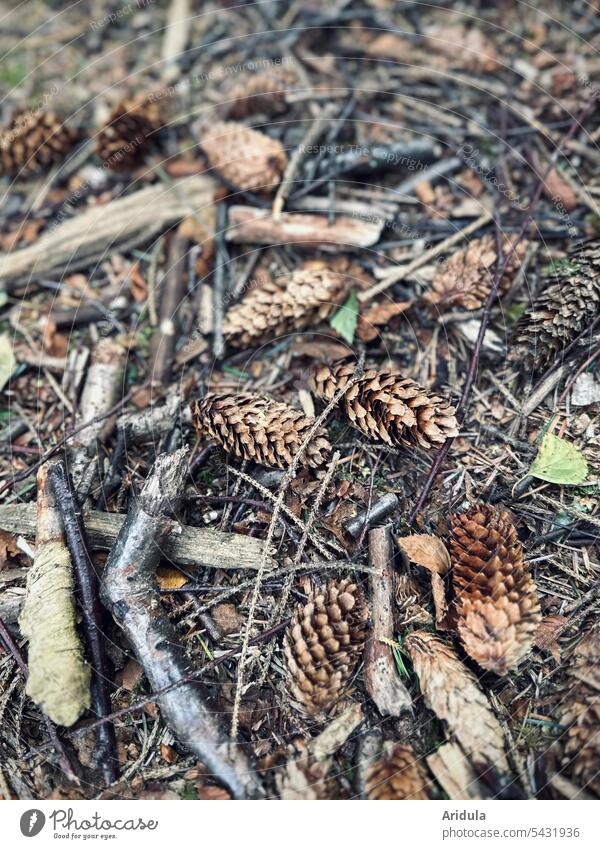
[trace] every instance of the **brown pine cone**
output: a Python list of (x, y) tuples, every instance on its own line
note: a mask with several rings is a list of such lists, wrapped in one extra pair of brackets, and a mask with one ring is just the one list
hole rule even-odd
[[(491, 290), (497, 257), (496, 238), (488, 235), (472, 241), (464, 248), (453, 254), (436, 272), (429, 291), (425, 293), (424, 299), (430, 303), (438, 305), (459, 306), (467, 310), (476, 310), (483, 306)], [(525, 243), (521, 242), (512, 254), (500, 283), (499, 294), (504, 293), (508, 290), (521, 263), (526, 249)], [(503, 246), (504, 257), (511, 250), (511, 239), (505, 239)]]
[(204, 151), (211, 166), (217, 170), (226, 182), (244, 191), (273, 191), (279, 182), (287, 164), (287, 156), (281, 143), (260, 132), (234, 122), (217, 122), (205, 130), (200, 140), (200, 144)]
[[(458, 434), (458, 426), (453, 407), (441, 397), (422, 387), (412, 380), (397, 374), (372, 369), (365, 372), (362, 378), (352, 386), (342, 400), (344, 413), (350, 424), (362, 432), (372, 440), (390, 445), (419, 446), (428, 448)], [(350, 362), (333, 366), (321, 365), (316, 368), (311, 379), (311, 387), (318, 397), (330, 401), (335, 395), (355, 375), (355, 365)]]
[(537, 370), (555, 360), (560, 354), (596, 317), (600, 308), (600, 239), (595, 239), (572, 252), (566, 260), (558, 264), (533, 304), (523, 315), (517, 324), (515, 341), (516, 345), (510, 353), (510, 359), (516, 361), (524, 360)]
[(324, 590), (314, 588), (310, 594), (307, 603), (298, 607), (284, 638), (284, 649), (288, 670), (289, 688), (301, 711), (309, 716), (322, 717), (331, 711), (345, 693), (349, 680), (361, 657), (366, 636), (366, 624), (368, 617), (368, 609), (362, 591), (348, 578), (337, 582), (329, 582)]
[[(274, 401), (252, 394), (226, 394), (209, 394), (191, 404), (193, 423), (200, 436), (207, 436), (226, 451), (242, 459), (249, 460), (268, 467), (285, 468), (289, 466), (315, 421), (284, 403)], [(315, 467), (322, 465), (331, 449), (324, 429), (320, 428), (304, 452), (301, 465)]]
[(458, 632), (465, 651), (484, 668), (502, 675), (515, 666), (531, 650), (540, 616), (540, 610), (535, 584), (524, 561), (523, 551), (509, 513), (505, 510), (488, 505), (474, 507), (451, 518), (451, 537), (450, 546)]
[(411, 746), (388, 741), (384, 745), (384, 754), (376, 761), (368, 767), (365, 777), (365, 794), (369, 800), (404, 800), (409, 799), (424, 800), (429, 798), (430, 782), (424, 769), (417, 759)]
[(328, 269), (321, 261), (306, 262), (289, 275), (269, 280), (250, 290), (240, 303), (232, 307), (228, 312), (223, 325), (223, 333), (232, 347), (241, 348), (257, 344), (264, 340), (272, 340), (284, 334), (304, 329), (326, 318), (345, 301), (350, 285), (350, 278), (345, 274)]
[(23, 111), (14, 115), (8, 127), (0, 133), (0, 176), (27, 176), (37, 173), (63, 160), (75, 144), (79, 136), (78, 132), (68, 127), (52, 112), (38, 111)]
[(569, 691), (565, 699), (566, 707), (561, 717), (561, 723), (567, 727), (564, 745), (564, 767), (583, 790), (600, 797), (600, 626), (596, 625), (583, 638), (575, 650), (568, 668)]
[(406, 637), (404, 644), (411, 658), (426, 704), (439, 718), (447, 723), (452, 733), (473, 762), (485, 768), (490, 767), (500, 773), (508, 772), (509, 768), (504, 749), (504, 737), (501, 725), (494, 714), (485, 695), (478, 685), (477, 678), (460, 660), (451, 646), (432, 633), (424, 631), (415, 631)]
[(158, 132), (164, 124), (164, 113), (162, 104), (149, 93), (121, 101), (111, 113), (107, 122), (99, 131), (95, 150), (105, 166), (117, 172), (131, 169), (142, 162), (145, 155), (156, 141)]
[(224, 86), (222, 96), (226, 102), (226, 112), (232, 119), (243, 119), (260, 112), (270, 115), (275, 115), (283, 112), (287, 109), (286, 96), (286, 89), (297, 81), (296, 75), (292, 72), (283, 70), (256, 74), (246, 82), (240, 83), (236, 81), (232, 84)]

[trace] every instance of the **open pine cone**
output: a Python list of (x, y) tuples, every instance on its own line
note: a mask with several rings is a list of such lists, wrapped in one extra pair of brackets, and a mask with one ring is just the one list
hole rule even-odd
[[(496, 238), (487, 234), (479, 239), (472, 240), (466, 247), (459, 250), (440, 266), (433, 279), (430, 290), (424, 294), (424, 299), (430, 303), (438, 305), (458, 306), (467, 310), (476, 310), (483, 306), (491, 290), (497, 258)], [(522, 241), (512, 253), (500, 283), (499, 294), (505, 293), (509, 289), (513, 279), (520, 266), (526, 247)], [(506, 238), (503, 245), (504, 257), (511, 250), (511, 238)]]
[(564, 740), (565, 768), (582, 789), (588, 793), (592, 792), (600, 798), (600, 626), (596, 625), (583, 638), (575, 650), (568, 668), (569, 691), (565, 696), (565, 709), (561, 717), (562, 724), (568, 727)]
[[(343, 411), (350, 424), (372, 440), (394, 446), (419, 446), (429, 448), (459, 434), (454, 409), (447, 401), (409, 379), (397, 374), (372, 369), (365, 372), (362, 378), (352, 386), (342, 400)], [(317, 396), (329, 402), (355, 375), (355, 365), (350, 362), (333, 366), (321, 365), (316, 368), (311, 379), (311, 387)]]
[(368, 615), (366, 602), (360, 589), (349, 579), (329, 582), (324, 590), (313, 589), (306, 604), (299, 606), (284, 636), (284, 650), (287, 663), (289, 688), (300, 709), (309, 716), (323, 716), (331, 711), (345, 693), (349, 680), (360, 659), (364, 645)]
[(228, 116), (234, 119), (244, 119), (259, 112), (269, 115), (274, 115), (285, 111), (287, 107), (286, 100), (286, 89), (297, 81), (297, 76), (289, 70), (279, 69), (278, 70), (255, 74), (248, 80), (240, 83), (235, 81), (223, 88), (223, 99), (227, 100), (226, 109)]
[(524, 561), (523, 551), (509, 513), (505, 510), (488, 505), (472, 507), (466, 512), (452, 516), (450, 546), (458, 632), (465, 650), (483, 668), (502, 675), (515, 666), (530, 650), (540, 618), (540, 611), (535, 584)]
[(111, 113), (107, 122), (99, 131), (97, 141), (96, 150), (105, 167), (118, 172), (132, 168), (140, 163), (157, 138), (157, 134), (164, 122), (163, 105), (149, 94), (122, 100)]
[(305, 263), (289, 275), (266, 281), (249, 291), (240, 303), (232, 307), (228, 312), (223, 325), (223, 332), (232, 347), (240, 348), (258, 344), (264, 340), (272, 340), (282, 335), (311, 326), (326, 318), (345, 301), (351, 280), (346, 274), (330, 270), (318, 261)]
[(424, 769), (417, 759), (411, 746), (387, 741), (384, 745), (384, 752), (381, 757), (368, 767), (365, 778), (365, 794), (369, 800), (402, 800), (411, 799), (424, 800), (429, 798), (430, 782)]
[(37, 173), (63, 160), (78, 140), (78, 132), (68, 127), (52, 112), (38, 111), (23, 111), (14, 115), (8, 127), (0, 133), (0, 176), (27, 176)]
[(550, 285), (545, 285), (532, 305), (519, 320), (516, 331), (515, 346), (510, 353), (510, 359), (517, 361), (524, 360), (537, 370), (552, 362), (596, 317), (600, 309), (600, 239), (594, 239), (574, 251), (548, 278)]
[[(252, 394), (209, 394), (200, 400), (192, 402), (191, 406), (193, 423), (200, 436), (206, 436), (222, 447), (225, 451), (243, 459), (274, 468), (285, 468), (289, 466), (315, 421), (284, 403), (274, 401)], [(301, 465), (316, 467), (322, 465), (331, 449), (324, 429), (320, 428), (306, 448)]]
[(221, 175), (226, 182), (244, 191), (273, 191), (279, 182), (287, 164), (287, 157), (282, 144), (263, 133), (234, 122), (216, 122), (206, 129), (200, 138), (200, 143), (210, 163)]

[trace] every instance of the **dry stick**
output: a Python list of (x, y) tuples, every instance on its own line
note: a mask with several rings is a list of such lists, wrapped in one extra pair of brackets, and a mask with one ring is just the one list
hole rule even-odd
[[(188, 684), (197, 684), (203, 676), (239, 654), (239, 647), (228, 651), (206, 664), (199, 670), (170, 683), (128, 706), (115, 711), (104, 717), (65, 733), (65, 737), (69, 739), (77, 739), (99, 728), (104, 725), (143, 709), (149, 704), (157, 702), (163, 697)], [(257, 645), (284, 630), (289, 624), (290, 620), (286, 620), (271, 629), (266, 630), (250, 641), (251, 646)], [(54, 747), (54, 742), (50, 741), (26, 752), (21, 759), (26, 760)]]
[(160, 315), (158, 328), (152, 338), (151, 345), (151, 356), (152, 364), (150, 369), (151, 381), (158, 384), (168, 383), (170, 379), (174, 351), (176, 342), (178, 338), (177, 312), (185, 293), (185, 282), (186, 260), (189, 243), (188, 239), (179, 232), (172, 237), (167, 254), (167, 272), (161, 286)]
[[(341, 399), (352, 386), (361, 379), (363, 371), (364, 354), (359, 361), (354, 376), (345, 387), (340, 388), (322, 412), (315, 420), (295, 455), (281, 482), (278, 495), (275, 503), (265, 542), (265, 552), (270, 548), (279, 514), (282, 508), (287, 489), (308, 446), (319, 429), (323, 426), (329, 415)], [(260, 562), (251, 601), (242, 646), (241, 656), (238, 665), (238, 674), (232, 716), (231, 736), (234, 740), (238, 734), (239, 714), (244, 678), (244, 674), (250, 637), (250, 633), (253, 623), (263, 577), (267, 562), (265, 553)]]
[(358, 295), (358, 299), (362, 302), (368, 301), (394, 284), (404, 279), (418, 269), (437, 257), (455, 244), (479, 229), (489, 222), (494, 215), (490, 212), (485, 212), (477, 219), (466, 227), (455, 233), (406, 265), (392, 270), (383, 277), (381, 281), (374, 286)]
[[(306, 522), (304, 531), (297, 547), (293, 560), (293, 566), (298, 566), (305, 550), (311, 528), (314, 523), (317, 514), (340, 457), (340, 452), (336, 451), (323, 478)], [(295, 572), (291, 571), (285, 582), (275, 609), (268, 622), (267, 628), (276, 623), (285, 609), (294, 583)], [(267, 648), (267, 654), (256, 686), (261, 687), (266, 679), (275, 647), (275, 642), (271, 641)]]
[(411, 709), (412, 701), (397, 672), (389, 643), (394, 637), (394, 553), (390, 524), (370, 530), (368, 539), (369, 545), (369, 563), (376, 573), (369, 576), (370, 597), (373, 614), (373, 629), (365, 645), (364, 658), (364, 679), (366, 688), (381, 714), (396, 717)]
[[(498, 258), (491, 288), (485, 303), (478, 334), (462, 393), (457, 408), (457, 416), (460, 424), (465, 419), (468, 403), (476, 376), (482, 344), (491, 316), (491, 310), (502, 278), (518, 246), (524, 237), (541, 198), (546, 180), (560, 154), (560, 145), (555, 151), (545, 172), (539, 178), (529, 206), (529, 210), (523, 221), (516, 237), (502, 262), (502, 244), (500, 226), (496, 221), (497, 250)], [(437, 476), (454, 440), (450, 437), (443, 445), (434, 459), (428, 476), (416, 504), (409, 517), (409, 523), (412, 524), (425, 503)], [(589, 110), (589, 105), (572, 123), (562, 143), (565, 144), (575, 131)]]
[(228, 261), (228, 255), (225, 243), (225, 235), (227, 228), (228, 209), (226, 203), (222, 202), (218, 205), (215, 239), (216, 251), (215, 264), (212, 287), (212, 306), (213, 312), (212, 319), (213, 335), (212, 354), (218, 359), (223, 356), (225, 347), (223, 335), (225, 284), (225, 274)]
[(29, 675), (25, 691), (50, 719), (60, 725), (71, 726), (90, 706), (90, 669), (84, 660), (81, 642), (77, 632), (72, 562), (63, 535), (60, 516), (48, 480), (49, 465), (43, 465), (38, 472), (36, 545), (33, 564), (28, 571), (26, 595), (19, 621), (21, 632), (29, 643)]
[[(44, 722), (51, 739), (51, 744), (58, 754), (58, 761), (61, 768), (65, 773), (68, 779), (78, 784), (80, 783), (66, 750), (62, 742), (58, 736), (55, 726), (48, 717), (44, 715)], [(27, 664), (17, 644), (15, 643), (9, 630), (2, 619), (0, 617), (0, 638), (8, 651), (12, 656), (20, 670), (25, 680), (27, 681), (29, 672)]]
[[(102, 612), (98, 590), (98, 576), (91, 560), (82, 514), (66, 470), (62, 463), (56, 463), (49, 468), (48, 479), (53, 490), (74, 568), (81, 600), (81, 605), (85, 635), (92, 668), (92, 708), (97, 715), (103, 717), (110, 713), (111, 707), (108, 685), (109, 681), (108, 668), (102, 637)], [(98, 729), (96, 750), (95, 754), (107, 784), (114, 782), (118, 776), (118, 764), (114, 727), (109, 723)]]
[[(162, 713), (179, 740), (199, 758), (229, 789), (235, 798), (261, 797), (262, 789), (244, 752), (230, 743), (226, 730), (211, 707), (206, 689), (199, 684), (179, 686), (185, 678), (188, 665), (185, 649), (179, 640), (166, 614), (160, 607), (160, 596), (154, 572), (160, 560), (162, 543), (178, 524), (172, 515), (180, 500), (187, 470), (188, 448), (158, 457), (138, 497), (132, 502), (125, 522), (108, 559), (103, 575), (102, 600), (133, 647), (153, 690), (164, 690), (158, 701)], [(164, 688), (178, 685), (177, 692), (166, 692)]]

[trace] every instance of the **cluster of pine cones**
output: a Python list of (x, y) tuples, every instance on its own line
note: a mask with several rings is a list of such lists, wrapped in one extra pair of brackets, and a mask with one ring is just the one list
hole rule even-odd
[[(53, 112), (38, 109), (30, 111), (21, 111), (14, 115), (9, 125), (0, 132), (0, 176), (19, 177), (28, 177), (63, 161), (82, 136), (80, 129), (71, 127)], [(96, 139), (96, 151), (104, 166), (118, 172), (129, 170), (142, 161), (146, 153), (155, 145), (159, 132), (164, 127), (166, 113), (164, 102), (150, 93), (125, 99), (118, 103), (111, 113), (105, 125), (99, 129)]]

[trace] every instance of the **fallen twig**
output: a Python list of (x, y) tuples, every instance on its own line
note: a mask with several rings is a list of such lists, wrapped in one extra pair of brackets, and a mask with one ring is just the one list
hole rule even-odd
[[(103, 576), (102, 599), (133, 647), (153, 689), (160, 689), (178, 682), (185, 677), (188, 664), (184, 648), (180, 643), (165, 613), (161, 612), (159, 592), (154, 575), (163, 541), (175, 528), (176, 520), (171, 517), (182, 492), (187, 465), (187, 448), (161, 456), (156, 461), (138, 498), (133, 501), (124, 524), (109, 557)], [(230, 745), (224, 729), (210, 706), (204, 688), (197, 684), (180, 686), (176, 692), (169, 692), (159, 697), (158, 701), (166, 720), (182, 743), (197, 755), (228, 788), (235, 798), (262, 796), (262, 791), (250, 764), (241, 750)]]
[(189, 240), (178, 231), (172, 238), (169, 245), (167, 257), (167, 271), (160, 287), (160, 314), (159, 325), (151, 340), (151, 363), (150, 373), (152, 383), (168, 383), (170, 378), (175, 347), (178, 336), (178, 324), (177, 313), (185, 292), (185, 280), (186, 262)]

